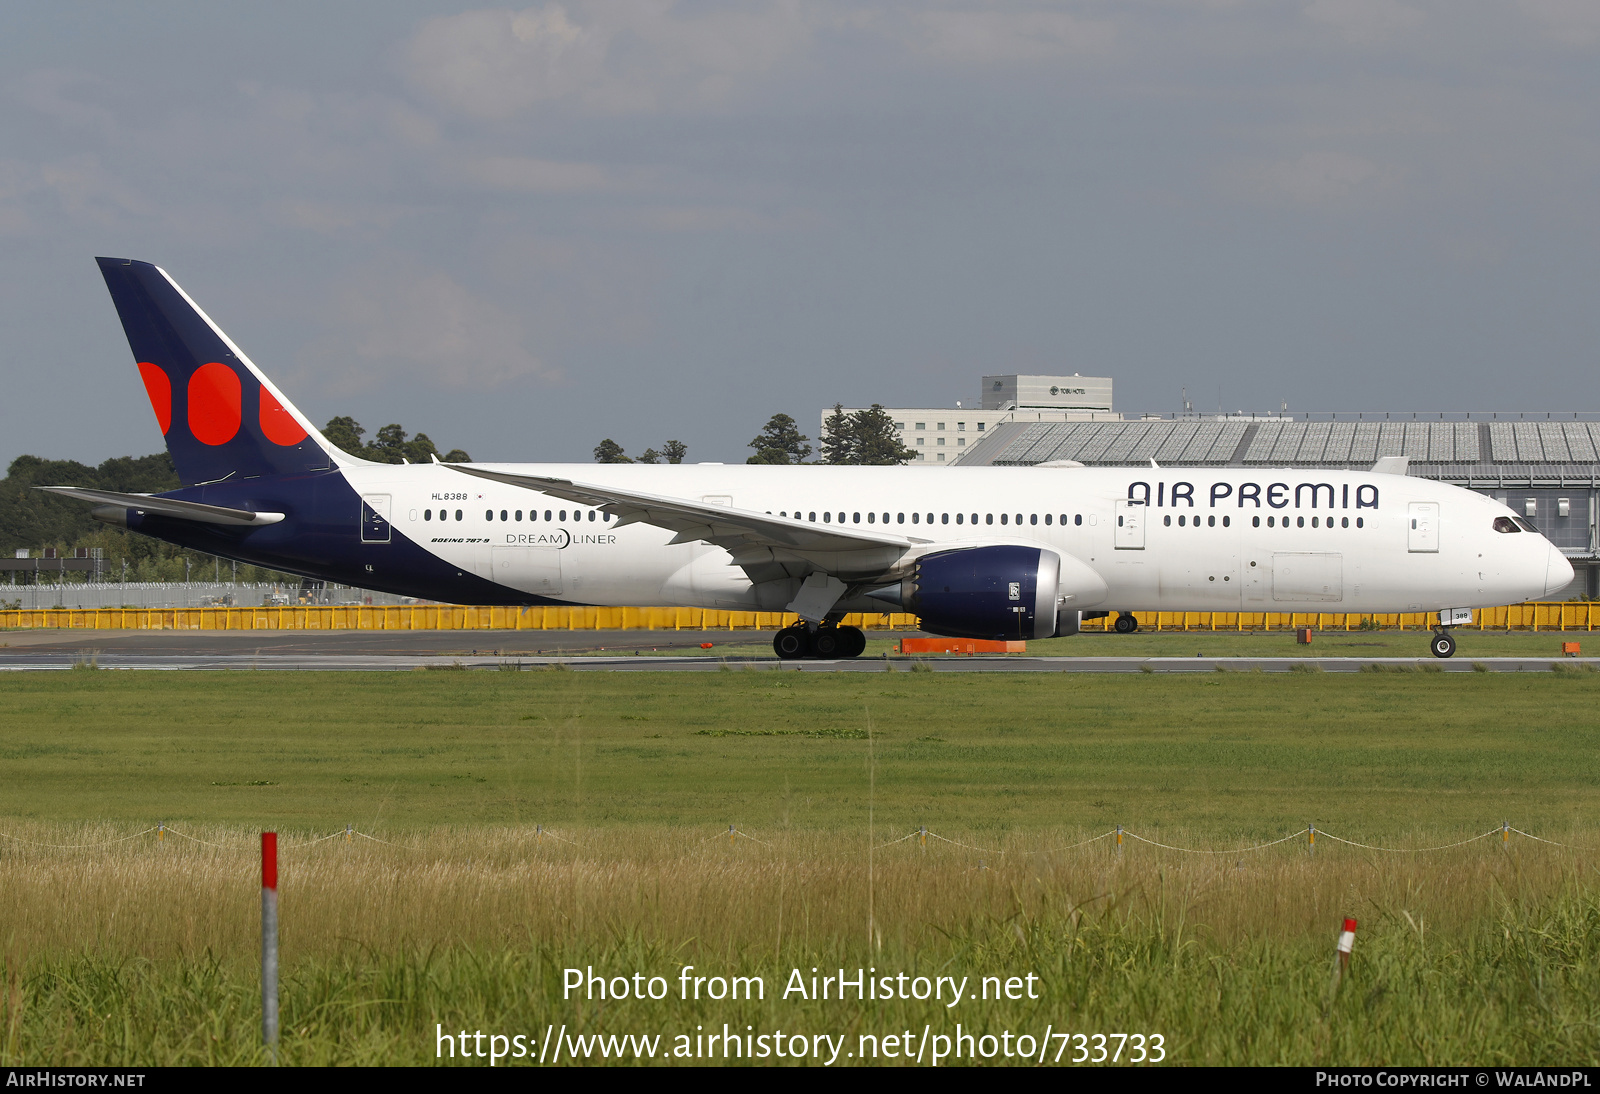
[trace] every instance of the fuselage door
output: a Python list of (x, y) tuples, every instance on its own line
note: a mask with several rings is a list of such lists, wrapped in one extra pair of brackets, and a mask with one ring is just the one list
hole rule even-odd
[(391, 495), (387, 494), (362, 495), (361, 532), (361, 542), (366, 543), (389, 543), (391, 539), (390, 511), (391, 507)]
[(1439, 514), (1439, 507), (1437, 503), (1413, 502), (1408, 505), (1408, 551), (1413, 552), (1437, 552), (1439, 548), (1438, 530)]
[(1118, 500), (1115, 504), (1115, 516), (1114, 545), (1116, 549), (1144, 550), (1145, 545), (1144, 515), (1147, 507), (1143, 503), (1126, 500)]

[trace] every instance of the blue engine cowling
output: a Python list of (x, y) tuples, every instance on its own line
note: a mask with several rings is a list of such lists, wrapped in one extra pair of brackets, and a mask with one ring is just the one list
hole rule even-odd
[(935, 552), (917, 558), (913, 573), (901, 584), (901, 601), (907, 609), (920, 615), (920, 629), (943, 636), (1006, 640), (1047, 638), (1056, 634), (1060, 556), (1046, 549), (1016, 545), (994, 545)]

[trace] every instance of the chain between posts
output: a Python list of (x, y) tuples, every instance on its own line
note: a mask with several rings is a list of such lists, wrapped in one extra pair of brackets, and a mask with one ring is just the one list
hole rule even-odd
[[(1385, 853), (1425, 853), (1456, 848), (1500, 834), (1505, 846), (1513, 833), (1546, 845), (1577, 850), (1593, 850), (1535, 835), (1502, 821), (1500, 825), (1461, 840), (1442, 844), (1411, 848), (1372, 845), (1342, 837), (1311, 825), (1274, 840), (1239, 848), (1219, 850), (1178, 846), (1151, 839), (1120, 826), (1075, 843), (1044, 849), (1014, 850), (981, 847), (941, 835), (922, 825), (902, 836), (873, 846), (876, 850), (915, 840), (925, 854), (929, 839), (983, 854), (1041, 855), (1070, 850), (1114, 837), (1116, 853), (1122, 854), (1124, 837), (1161, 849), (1187, 854), (1236, 855), (1265, 850), (1305, 835), (1308, 853), (1314, 855), (1317, 836), (1355, 848)], [(191, 835), (163, 822), (131, 834), (100, 841), (72, 844), (50, 843), (0, 831), (0, 840), (47, 849), (92, 849), (125, 843), (154, 832), (160, 844), (168, 833), (197, 844), (225, 851), (229, 846)], [(421, 849), (387, 840), (356, 829), (348, 823), (342, 829), (301, 842), (282, 845), (287, 848), (308, 847), (343, 836), (347, 845), (357, 838), (409, 850)], [(729, 824), (726, 830), (704, 838), (702, 844), (727, 836), (730, 845), (742, 838), (770, 848), (775, 845)], [(538, 844), (548, 837), (575, 847), (581, 845), (538, 824), (533, 827)]]

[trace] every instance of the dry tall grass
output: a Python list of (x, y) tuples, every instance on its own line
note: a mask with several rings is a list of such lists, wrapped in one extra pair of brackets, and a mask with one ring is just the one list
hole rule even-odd
[[(1047, 1004), (1007, 1009), (1005, 1021), (1166, 1029), (1178, 1059), (1274, 1062), (1448, 1061), (1593, 1062), (1600, 882), (1589, 853), (1497, 837), (1429, 854), (1381, 854), (1320, 843), (1313, 858), (1300, 840), (1248, 854), (1188, 855), (1111, 840), (1050, 852), (1094, 833), (1034, 833), (985, 852), (916, 838), (871, 850), (864, 835), (764, 832), (761, 841), (698, 830), (618, 829), (540, 835), (527, 827), (386, 834), (394, 842), (280, 836), (282, 948), (286, 967), (286, 1051), (304, 1061), (431, 1059), (424, 1035), (436, 1020), (472, 1027), (557, 1020), (596, 1029), (643, 1022), (794, 1019), (793, 1009), (629, 1006), (585, 1010), (560, 998), (560, 968), (577, 965), (674, 977), (682, 964), (781, 981), (790, 967), (870, 965), (982, 975), (1033, 969), (1046, 979)], [(251, 993), (258, 938), (258, 853), (254, 834), (219, 827), (155, 843), (153, 834), (102, 848), (70, 849), (11, 843), (0, 849), (0, 935), (9, 993), (0, 1002), (1, 1053), (9, 1062), (253, 1060)], [(1363, 920), (1355, 957), (1369, 978), (1340, 1006), (1390, 1018), (1330, 1027), (1320, 1015), (1336, 928), (1346, 914)], [(127, 830), (38, 824), (12, 831), (45, 844), (89, 844), (126, 835)], [(184, 1015), (181, 1036), (155, 1020), (96, 1033), (97, 1008)], [(952, 1016), (919, 1004), (897, 1005), (892, 1019), (917, 1026)], [(1387, 1027), (1412, 1020), (1438, 1027), (1420, 1038)], [(1593, 848), (1600, 832), (1562, 835)], [(811, 1010), (813, 1021), (839, 1023), (838, 1015)]]
[[(1549, 897), (1589, 877), (1584, 853), (1497, 835), (1454, 850), (1416, 854), (1376, 853), (1320, 842), (1311, 857), (1303, 840), (1240, 854), (1182, 854), (1127, 841), (1119, 854), (1110, 838), (1070, 850), (1049, 850), (1087, 838), (1083, 833), (1020, 834), (993, 851), (916, 838), (873, 849), (870, 893), (867, 838), (825, 833), (763, 834), (763, 841), (705, 831), (615, 829), (542, 835), (532, 828), (483, 828), (389, 834), (389, 841), (280, 835), (283, 944), (287, 957), (327, 955), (351, 944), (388, 949), (400, 944), (500, 944), (619, 930), (709, 949), (792, 942), (808, 948), (851, 939), (866, 943), (869, 912), (879, 933), (912, 945), (976, 920), (1077, 909), (1165, 925), (1203, 943), (1327, 936), (1342, 916), (1409, 915), (1443, 933), (1462, 929), (1502, 906)], [(78, 849), (8, 842), (0, 850), (0, 922), (13, 953), (101, 950), (157, 957), (199, 952), (249, 957), (256, 946), (259, 857), (255, 834), (220, 828), (192, 831), (204, 844), (175, 834)], [(127, 835), (127, 829), (37, 824), (12, 831), (41, 844), (95, 844)], [(1568, 832), (1566, 843), (1600, 844), (1600, 837)]]

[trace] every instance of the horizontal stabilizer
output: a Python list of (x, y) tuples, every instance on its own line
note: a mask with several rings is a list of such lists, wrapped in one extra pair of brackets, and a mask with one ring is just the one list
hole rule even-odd
[[(283, 521), (285, 513), (259, 512), (142, 494), (134, 494), (95, 489), (68, 487), (36, 487), (41, 490), (115, 509), (134, 510), (149, 514), (204, 523), (234, 526), (262, 526)], [(98, 509), (94, 515), (103, 520)]]

